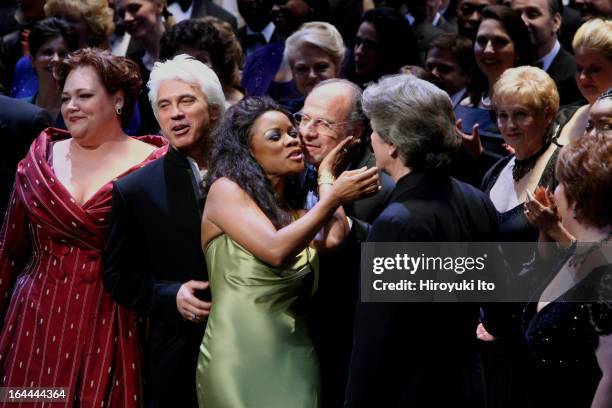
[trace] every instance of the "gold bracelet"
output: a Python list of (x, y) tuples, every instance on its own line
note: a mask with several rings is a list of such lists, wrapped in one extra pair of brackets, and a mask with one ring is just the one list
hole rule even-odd
[(319, 173), (317, 180), (317, 185), (328, 184), (333, 184), (335, 180), (335, 178), (333, 174), (329, 172)]

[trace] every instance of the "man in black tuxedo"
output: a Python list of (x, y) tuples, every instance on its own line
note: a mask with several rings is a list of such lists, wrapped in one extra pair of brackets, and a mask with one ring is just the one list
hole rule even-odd
[(182, 54), (164, 63), (155, 65), (148, 83), (150, 100), (164, 136), (169, 140), (170, 145), (165, 156), (115, 182), (114, 186), (108, 249), (105, 255), (104, 284), (115, 301), (149, 318), (146, 360), (150, 382), (148, 391), (151, 407), (197, 407), (197, 398), (194, 379), (199, 348), (210, 307), (206, 267), (200, 243), (200, 225), (204, 202), (200, 187), (206, 168), (206, 156), (210, 141), (210, 134), (224, 113), (224, 96), (218, 79), (212, 70), (202, 63)]
[[(374, 222), (366, 242), (431, 242), (494, 241), (498, 227), (496, 211), (486, 195), (473, 187), (449, 177), (450, 166), (461, 145), (461, 138), (455, 131), (454, 115), (450, 99), (446, 93), (435, 86), (413, 76), (398, 75), (384, 78), (364, 91), (363, 106), (373, 128), (372, 143), (377, 165), (397, 183), (388, 205)], [(480, 310), (477, 304), (421, 303), (362, 303), (358, 304), (355, 318), (354, 339), (345, 407), (454, 407), (484, 407), (484, 395), (482, 371), (476, 346), (476, 329)]]
[(216, 17), (229, 23), (235, 32), (238, 29), (236, 17), (222, 7), (209, 0), (175, 0), (168, 3), (168, 10), (173, 13), (176, 23), (188, 19), (195, 19), (210, 16)]
[(247, 57), (259, 48), (264, 46), (270, 43), (283, 40), (276, 31), (276, 27), (271, 20), (270, 13), (274, 4), (274, 0), (237, 0), (238, 9), (246, 24), (238, 32), (238, 38), (241, 44), (245, 57)]
[(510, 6), (520, 14), (527, 27), (536, 52), (539, 66), (546, 71), (556, 83), (561, 99), (561, 105), (570, 104), (583, 99), (575, 80), (576, 65), (574, 57), (562, 47), (558, 39), (558, 33), (561, 27), (562, 21), (563, 5), (561, 0), (510, 0)]
[(10, 193), (14, 183), (16, 170), (18, 162), (24, 158), (32, 141), (38, 136), (41, 131), (50, 126), (54, 122), (49, 113), (45, 110), (27, 102), (0, 95), (0, 138), (2, 145), (0, 152), (0, 225), (3, 221)]
[[(372, 196), (344, 206), (351, 228), (349, 236), (336, 253), (320, 254), (320, 269), (318, 289), (313, 298), (309, 321), (310, 327), (321, 365), (322, 393), (321, 406), (325, 408), (341, 406), (348, 376), (348, 368), (352, 343), (353, 317), (358, 294), (358, 284), (361, 241), (365, 239), (369, 225), (383, 209), (394, 184), (388, 176), (381, 174), (381, 191)], [(361, 109), (361, 89), (349, 81), (341, 79), (331, 79), (318, 84), (307, 97), (301, 112), (295, 115), (301, 119), (299, 129), (308, 165), (305, 183), (306, 201), (305, 208), (312, 208), (318, 200), (316, 192), (317, 168), (330, 151), (349, 135), (355, 139), (341, 170), (375, 166), (374, 157), (370, 149), (366, 119)]]

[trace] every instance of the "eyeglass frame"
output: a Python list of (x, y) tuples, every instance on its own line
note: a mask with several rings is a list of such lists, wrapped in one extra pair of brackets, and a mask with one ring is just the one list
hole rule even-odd
[[(301, 111), (291, 114), (299, 128), (310, 126), (311, 124), (320, 132), (319, 124), (322, 124), (324, 128), (331, 132), (335, 132), (335, 128), (344, 125), (349, 124), (354, 122), (354, 120), (344, 121), (346, 122), (330, 123), (326, 119), (317, 118), (313, 118), (309, 115)], [(302, 120), (304, 117), (309, 118), (306, 124), (302, 125)]]

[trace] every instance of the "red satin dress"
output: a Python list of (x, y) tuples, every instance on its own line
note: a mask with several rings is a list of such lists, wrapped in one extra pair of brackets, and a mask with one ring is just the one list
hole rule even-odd
[[(67, 387), (70, 395), (67, 402), (44, 403), (44, 407), (142, 407), (141, 366), (137, 315), (114, 302), (103, 288), (101, 253), (106, 244), (112, 196), (112, 182), (107, 183), (83, 205), (78, 204), (63, 185), (56, 179), (49, 158), (51, 142), (69, 137), (69, 133), (55, 129), (47, 129), (33, 142), (25, 159), (19, 163), (15, 183), (4, 224), (0, 233), (0, 318), (5, 315), (0, 334), (0, 387)], [(142, 163), (129, 170), (126, 174), (165, 154), (165, 140), (158, 136), (143, 136), (140, 140), (159, 147)], [(19, 404), (0, 402), (0, 407), (42, 407), (44, 400)]]

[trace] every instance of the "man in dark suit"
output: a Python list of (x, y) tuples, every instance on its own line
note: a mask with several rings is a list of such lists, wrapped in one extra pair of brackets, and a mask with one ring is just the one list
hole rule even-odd
[(276, 31), (276, 27), (271, 20), (270, 13), (274, 4), (274, 0), (237, 0), (238, 9), (246, 24), (238, 32), (238, 38), (246, 58), (259, 48), (274, 42), (282, 41), (283, 39)]
[(2, 145), (0, 152), (0, 225), (4, 217), (8, 200), (14, 183), (17, 164), (26, 154), (30, 145), (43, 129), (52, 126), (53, 120), (47, 111), (27, 102), (0, 95), (0, 138)]
[[(385, 78), (365, 90), (363, 99), (364, 109), (373, 127), (372, 142), (377, 165), (397, 183), (388, 205), (372, 226), (366, 242), (435, 242), (490, 241), (495, 239), (497, 228), (497, 216), (493, 205), (484, 193), (449, 176), (450, 165), (461, 144), (461, 139), (454, 129), (454, 115), (449, 96), (434, 85), (413, 76), (398, 75)], [(479, 316), (479, 308), (476, 304), (390, 303), (358, 303), (355, 319), (354, 340), (345, 407), (484, 407), (484, 393), (481, 367), (476, 346), (475, 332)]]
[(149, 318), (146, 360), (150, 382), (148, 391), (151, 407), (198, 407), (194, 378), (199, 348), (210, 307), (206, 267), (200, 243), (200, 222), (204, 203), (200, 186), (206, 167), (206, 153), (210, 143), (210, 134), (224, 113), (224, 98), (220, 83), (212, 70), (198, 61), (182, 55), (154, 67), (148, 84), (151, 103), (164, 135), (170, 142), (167, 154), (162, 158), (115, 182), (114, 187), (108, 248), (105, 257), (104, 284), (115, 301)]
[(562, 21), (563, 3), (559, 0), (511, 0), (510, 4), (512, 8), (520, 14), (528, 29), (541, 68), (548, 73), (557, 85), (561, 100), (561, 105), (569, 104), (583, 99), (575, 80), (576, 65), (574, 57), (562, 47), (558, 39), (558, 34)]
[[(358, 283), (361, 242), (365, 239), (369, 225), (382, 210), (394, 184), (388, 176), (381, 175), (381, 190), (375, 195), (344, 206), (345, 213), (349, 216), (351, 228), (350, 235), (338, 251), (330, 254), (320, 254), (320, 269), (318, 289), (313, 298), (311, 311), (309, 315), (311, 330), (321, 365), (322, 393), (321, 406), (325, 408), (341, 406), (348, 376), (348, 368), (352, 343), (353, 318), (358, 292)], [(330, 151), (348, 136), (353, 136), (354, 140), (345, 160), (341, 165), (341, 170), (375, 166), (375, 159), (370, 149), (366, 119), (361, 109), (361, 89), (349, 81), (341, 79), (332, 79), (319, 83), (307, 96), (302, 111), (296, 115), (300, 120), (299, 130), (309, 166), (305, 179), (306, 208), (312, 208), (318, 200), (316, 192), (317, 168)]]
[(228, 22), (232, 27), (235, 32), (238, 29), (236, 17), (222, 7), (209, 0), (176, 0), (168, 2), (168, 10), (173, 14), (176, 23), (188, 19), (194, 19), (209, 16), (217, 17), (221, 20)]

